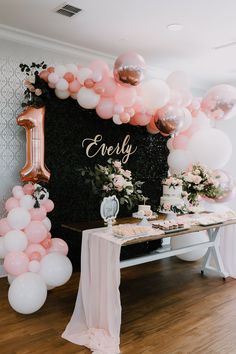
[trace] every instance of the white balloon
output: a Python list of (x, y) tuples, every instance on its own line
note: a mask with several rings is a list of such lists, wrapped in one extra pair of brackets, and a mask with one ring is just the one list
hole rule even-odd
[[(200, 231), (202, 232), (191, 233), (184, 235), (173, 237), (171, 239), (171, 247), (172, 249), (176, 249), (200, 243), (209, 241), (209, 238), (206, 232), (207, 231)], [(195, 261), (203, 257), (207, 251), (207, 247), (202, 249), (198, 249), (176, 256), (180, 259), (186, 261)]]
[(24, 195), (24, 192), (22, 186), (15, 186), (14, 188), (13, 186), (12, 192), (13, 196), (17, 199), (21, 199)]
[(47, 289), (46, 285), (41, 276), (35, 273), (27, 272), (20, 275), (14, 280), (10, 286), (8, 293), (8, 299), (11, 306), (15, 311), (24, 314), (30, 314), (35, 312), (40, 309), (43, 305), (46, 299), (47, 295)]
[(63, 77), (67, 71), (67, 68), (63, 65), (57, 65), (54, 70), (55, 74), (57, 74), (59, 77)]
[(32, 260), (31, 262), (30, 260), (28, 267), (29, 271), (34, 273), (38, 273), (40, 269), (40, 262), (39, 262), (36, 260)]
[(169, 100), (170, 96), (170, 90), (168, 86), (164, 81), (156, 79), (151, 79), (141, 84), (140, 89), (140, 95), (143, 100), (145, 107), (153, 112), (158, 109), (166, 105), (166, 104)]
[(62, 99), (66, 99), (70, 96), (70, 92), (67, 90), (61, 90), (55, 89), (55, 94), (58, 98)]
[(9, 211), (8, 215), (7, 216), (8, 225), (14, 229), (16, 229), (20, 230), (25, 228), (30, 222), (31, 221), (31, 217), (29, 211), (24, 208), (20, 207), (18, 207)]
[(169, 138), (167, 142), (167, 147), (169, 150), (169, 151), (173, 150), (173, 144), (174, 138)]
[(59, 81), (59, 77), (55, 72), (51, 72), (53, 73), (50, 73), (48, 77), (48, 81), (50, 85), (51, 88), (55, 88), (56, 83)]
[(113, 118), (113, 122), (117, 125), (121, 125), (122, 123), (120, 119), (119, 114), (114, 114), (112, 120)]
[(190, 128), (190, 127), (192, 123), (192, 117), (191, 113), (187, 108), (183, 107), (182, 109), (184, 113), (183, 119), (183, 123), (182, 127), (181, 127), (179, 132), (181, 132), (185, 131)]
[(47, 216), (46, 218), (42, 220), (43, 224), (44, 224), (48, 231), (48, 233), (51, 229), (51, 227), (52, 225), (50, 220)]
[(232, 145), (230, 140), (226, 134), (220, 130), (213, 128), (212, 129), (202, 130), (197, 132), (191, 137), (188, 145), (188, 149), (193, 156), (193, 162), (198, 163), (205, 164), (208, 168), (212, 169), (216, 169), (221, 168), (228, 162), (231, 156), (232, 152)]
[(28, 243), (28, 240), (26, 235), (23, 231), (17, 230), (10, 230), (4, 237), (4, 241), (5, 247), (8, 252), (20, 251), (24, 251), (27, 247)]
[(78, 74), (78, 68), (75, 64), (69, 63), (71, 64), (66, 64), (65, 66), (67, 70), (67, 72), (69, 72), (73, 74), (75, 76), (79, 75)]
[(92, 89), (87, 89), (89, 88), (82, 87), (79, 91), (77, 97), (78, 102), (81, 107), (88, 109), (92, 109), (96, 107), (99, 102), (100, 98), (100, 95), (96, 94)]
[(168, 77), (166, 81), (170, 88), (174, 90), (188, 89), (190, 86), (190, 80), (186, 73), (182, 71), (174, 71), (176, 72), (172, 72)]
[(185, 129), (185, 134), (187, 134), (189, 136), (193, 135), (195, 133), (200, 130), (210, 129), (211, 127), (211, 123), (210, 119), (206, 116), (206, 114), (200, 111), (197, 115), (197, 116), (192, 119), (192, 122), (190, 126), (186, 131)]
[(59, 253), (54, 252), (47, 255), (43, 257), (41, 261), (40, 274), (44, 280), (47, 285), (52, 286), (60, 286), (64, 284), (70, 279), (72, 272), (72, 265), (68, 257)]
[(171, 150), (167, 160), (171, 174), (178, 174), (183, 172), (186, 171), (190, 164), (192, 163), (193, 159), (192, 155), (189, 151), (185, 150), (175, 149), (177, 150)]
[(8, 283), (11, 284), (14, 280), (15, 279), (18, 277), (10, 274), (9, 273), (7, 277), (8, 279)]
[(85, 80), (92, 77), (93, 73), (91, 69), (84, 67), (85, 68), (80, 68), (78, 71), (77, 77), (78, 77), (80, 83), (83, 85)]
[(28, 210), (32, 209), (33, 208), (35, 203), (35, 199), (30, 195), (24, 195), (20, 200), (20, 207), (24, 208)]
[(56, 89), (59, 90), (64, 91), (68, 89), (69, 85), (67, 81), (68, 80), (66, 80), (62, 78), (56, 83)]
[(0, 236), (0, 259), (6, 258), (5, 257), (8, 252), (6, 248), (5, 247), (5, 241), (4, 243), (5, 239), (3, 235), (1, 238)]

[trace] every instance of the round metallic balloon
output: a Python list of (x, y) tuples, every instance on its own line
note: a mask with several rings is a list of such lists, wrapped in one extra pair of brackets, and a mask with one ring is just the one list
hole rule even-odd
[(168, 105), (158, 110), (157, 111), (154, 117), (155, 125), (162, 135), (167, 136), (171, 134), (177, 133), (181, 128), (183, 126), (184, 120), (184, 110), (179, 107), (171, 105)]

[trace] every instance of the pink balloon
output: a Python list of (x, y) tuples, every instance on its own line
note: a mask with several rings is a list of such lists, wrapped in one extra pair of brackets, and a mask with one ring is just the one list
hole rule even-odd
[(130, 118), (129, 124), (133, 126), (137, 126), (138, 124), (136, 121), (135, 116), (134, 114), (134, 116)]
[(193, 97), (191, 93), (188, 89), (183, 89), (181, 90), (180, 91), (180, 92), (182, 96), (182, 100), (181, 105), (185, 107), (189, 106), (191, 103), (193, 99)]
[(114, 109), (114, 101), (110, 98), (104, 98), (102, 97), (99, 102), (96, 108), (96, 112), (98, 115), (99, 116), (104, 119), (108, 119), (112, 118)]
[(13, 186), (12, 193), (13, 193), (13, 197), (17, 199), (21, 199), (24, 195), (24, 192), (22, 186), (15, 186), (14, 188)]
[(139, 112), (135, 114), (133, 118), (134, 118), (137, 124), (137, 125), (144, 126), (149, 124), (152, 116), (147, 114), (148, 113), (143, 113)]
[(31, 221), (28, 226), (24, 230), (30, 242), (37, 243), (42, 242), (47, 236), (48, 231), (44, 224), (40, 221)]
[(228, 119), (234, 116), (236, 112), (236, 88), (230, 85), (222, 84), (223, 85), (218, 85), (210, 89), (205, 96), (202, 101), (201, 106), (202, 111), (206, 113), (209, 118), (219, 120), (224, 119)]
[(117, 89), (117, 85), (113, 78), (106, 76), (103, 79), (94, 85), (94, 91), (98, 94), (102, 94), (102, 96), (107, 97), (114, 97), (115, 94)]
[(199, 112), (201, 108), (201, 105), (202, 97), (194, 97), (190, 105), (187, 107), (191, 113), (193, 117), (197, 116), (197, 115)]
[(8, 212), (13, 209), (19, 207), (19, 200), (13, 197), (12, 197), (8, 199), (5, 204), (5, 208)]
[(136, 94), (137, 96), (135, 88), (131, 87), (125, 87), (119, 86), (115, 95), (115, 101), (119, 104), (126, 107), (130, 107), (135, 104)]
[(91, 62), (89, 66), (90, 69), (95, 73), (100, 73), (103, 77), (104, 75), (108, 76), (109, 74), (109, 68), (107, 64), (101, 60), (96, 60), (92, 62)]
[(170, 98), (168, 103), (170, 104), (177, 105), (181, 105), (182, 101), (182, 96), (180, 92), (176, 90), (171, 90), (170, 93)]
[(5, 256), (4, 263), (4, 267), (7, 273), (17, 276), (23, 273), (27, 272), (28, 269), (29, 259), (25, 252), (10, 252)]
[[(43, 207), (47, 210), (45, 211), (50, 212), (54, 209), (54, 202), (52, 200), (48, 199), (43, 203)], [(45, 216), (46, 218), (46, 215)]]
[(95, 83), (92, 79), (88, 78), (90, 79), (86, 79), (84, 82), (84, 86), (87, 88), (93, 88), (95, 84)]
[(135, 112), (140, 112), (144, 111), (144, 105), (142, 97), (138, 96), (136, 96), (135, 102), (133, 106), (131, 107), (133, 108)]
[(23, 186), (23, 190), (26, 195), (32, 195), (35, 189), (33, 184), (29, 183), (28, 183)]
[(125, 124), (126, 122), (127, 124), (130, 120), (130, 115), (126, 112), (122, 112), (124, 113), (121, 113), (119, 117), (120, 117), (120, 121)]
[(150, 125), (149, 123), (146, 127), (146, 128), (149, 133), (154, 135), (159, 133), (160, 132), (156, 129), (153, 129)]
[(51, 246), (51, 242), (52, 244), (51, 238), (51, 234), (49, 233), (46, 239), (45, 239), (40, 243), (47, 251)]
[(46, 70), (44, 70), (39, 73), (39, 77), (46, 82), (48, 82), (48, 80), (49, 72)]
[(80, 90), (81, 86), (81, 85), (78, 80), (75, 80), (69, 83), (69, 89), (68, 87), (69, 92), (73, 94), (78, 92)]
[(31, 220), (34, 221), (41, 221), (45, 219), (47, 214), (47, 209), (46, 211), (45, 205), (41, 206), (39, 207), (41, 208), (34, 208), (30, 210)]
[(11, 231), (11, 227), (9, 225), (7, 221), (7, 218), (4, 218), (0, 219), (0, 236), (3, 236), (10, 231)]
[(74, 75), (70, 72), (66, 72), (63, 77), (63, 78), (69, 83), (73, 82), (74, 78)]
[(40, 261), (42, 257), (41, 256), (39, 252), (33, 252), (30, 256), (30, 258), (29, 256), (30, 261), (37, 260), (35, 261)]
[(113, 72), (115, 80), (120, 84), (123, 85), (130, 86), (136, 86), (140, 84), (143, 79), (146, 66), (145, 62), (142, 56), (134, 52), (129, 52), (121, 55), (117, 58), (114, 64), (114, 68)]
[(25, 251), (25, 252), (32, 261), (31, 255), (36, 252), (40, 254), (40, 255), (42, 258), (45, 254), (46, 256), (46, 251), (44, 247), (40, 244), (36, 243), (33, 243), (29, 245)]
[(52, 242), (51, 246), (49, 250), (49, 253), (56, 252), (63, 254), (66, 256), (68, 253), (68, 247), (67, 243), (63, 240), (59, 238), (52, 238), (51, 242)]
[(186, 150), (189, 142), (189, 138), (186, 136), (182, 134), (180, 134), (174, 138), (173, 141), (173, 148), (176, 149)]
[(114, 106), (114, 114), (120, 114), (124, 112), (124, 107), (122, 105), (116, 104)]

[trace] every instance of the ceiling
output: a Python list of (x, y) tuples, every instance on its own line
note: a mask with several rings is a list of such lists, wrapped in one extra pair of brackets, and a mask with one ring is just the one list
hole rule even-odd
[[(52, 11), (65, 2), (58, 0), (0, 0), (0, 23), (69, 43), (78, 46), (87, 48), (116, 56), (127, 51), (136, 51), (144, 57), (148, 65), (158, 69), (162, 68), (168, 72), (179, 70), (185, 71), (193, 79), (194, 85), (204, 88), (220, 83), (227, 83), (236, 85), (236, 0), (230, 0), (95, 0), (72, 0), (66, 1), (84, 10), (72, 18), (65, 17)], [(172, 32), (167, 29), (167, 25), (173, 23), (179, 23), (183, 25), (182, 31)], [(217, 49), (213, 48), (235, 41), (235, 45)]]

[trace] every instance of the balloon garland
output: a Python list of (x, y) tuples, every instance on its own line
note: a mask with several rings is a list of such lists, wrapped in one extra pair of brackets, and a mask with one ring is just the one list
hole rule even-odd
[(51, 227), (51, 221), (46, 215), (54, 209), (54, 203), (49, 199), (49, 195), (46, 189), (37, 184), (34, 185), (29, 183), (22, 186), (15, 186), (12, 191), (12, 196), (6, 201), (5, 206), (7, 213), (7, 217), (0, 220), (0, 258), (4, 259), (4, 267), (7, 273), (10, 286), (8, 294), (9, 303), (14, 310), (23, 314), (30, 314), (40, 309), (43, 305), (46, 299), (48, 290), (66, 283), (69, 279), (72, 273), (72, 264), (67, 256), (68, 251), (68, 247), (65, 241), (59, 238), (52, 238), (50, 231)]

